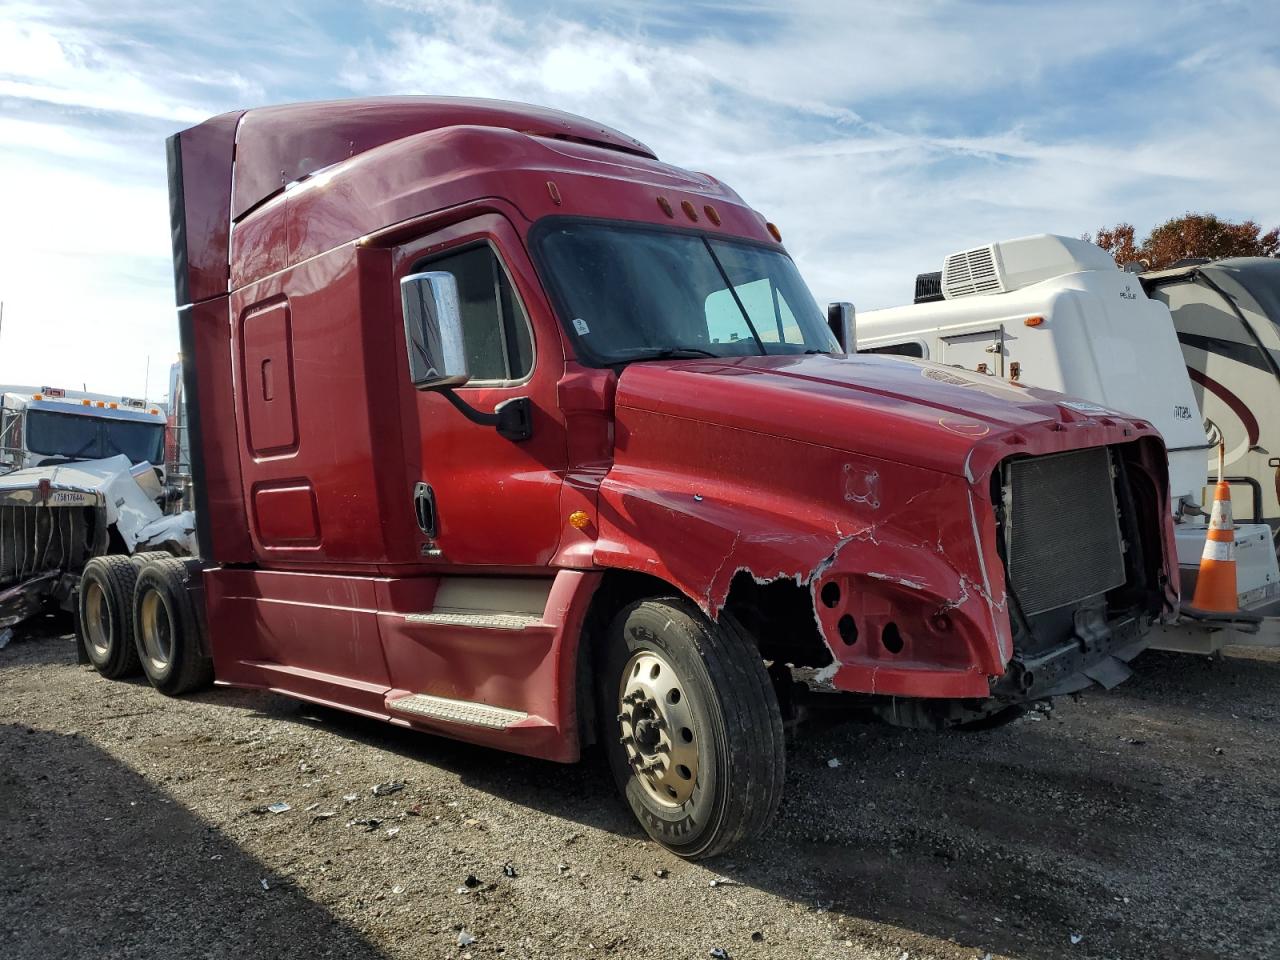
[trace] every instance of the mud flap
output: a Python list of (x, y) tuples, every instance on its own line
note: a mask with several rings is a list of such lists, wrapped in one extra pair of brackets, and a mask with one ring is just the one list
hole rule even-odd
[(1124, 661), (1115, 656), (1108, 656), (1086, 667), (1082, 672), (1088, 678), (1106, 689), (1110, 690), (1129, 679), (1133, 672)]

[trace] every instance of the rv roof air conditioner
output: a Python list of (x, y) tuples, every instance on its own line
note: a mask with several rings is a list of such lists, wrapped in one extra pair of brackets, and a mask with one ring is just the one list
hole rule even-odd
[(1094, 244), (1081, 239), (1056, 235), (1042, 234), (1004, 241), (955, 253), (945, 259), (941, 280), (941, 291), (944, 298), (949, 299), (1009, 292), (1059, 276), (1088, 271), (1119, 269), (1110, 255)]

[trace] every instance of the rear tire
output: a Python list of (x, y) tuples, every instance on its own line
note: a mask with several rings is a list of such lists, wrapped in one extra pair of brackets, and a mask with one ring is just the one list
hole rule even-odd
[(133, 632), (142, 669), (153, 686), (166, 695), (175, 696), (207, 687), (213, 680), (213, 663), (203, 652), (202, 624), (196, 609), (189, 584), (193, 576), (199, 576), (198, 562), (166, 556), (148, 561), (138, 573), (132, 604)]
[(135, 675), (141, 670), (133, 635), (132, 602), (137, 573), (129, 557), (122, 555), (92, 557), (86, 564), (81, 576), (77, 602), (77, 621), (78, 639), (89, 662), (104, 677), (115, 680)]
[(166, 551), (147, 551), (145, 552), (132, 554), (130, 558), (136, 568), (140, 571), (146, 564), (155, 560), (167, 559), (174, 556)]
[(648, 835), (681, 857), (698, 860), (715, 856), (763, 832), (779, 806), (785, 777), (785, 743), (778, 702), (756, 646), (730, 614), (723, 614), (719, 623), (710, 623), (694, 605), (680, 597), (641, 601), (622, 610), (610, 626), (598, 691), (603, 738), (613, 775), (628, 804)]

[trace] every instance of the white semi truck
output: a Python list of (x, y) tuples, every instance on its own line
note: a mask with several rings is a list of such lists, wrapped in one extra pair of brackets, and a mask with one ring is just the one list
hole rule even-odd
[(134, 400), (48, 388), (0, 386), (0, 646), (11, 627), (53, 605), (68, 608), (84, 564), (89, 558), (110, 553), (137, 555), (141, 551), (190, 552), (194, 521), (191, 513), (168, 513), (177, 496), (164, 482), (166, 416), (161, 407)]
[[(1280, 467), (1278, 437), (1265, 442), (1259, 433), (1280, 428), (1280, 378), (1274, 371), (1280, 352), (1277, 326), (1258, 310), (1271, 349), (1246, 341), (1258, 350), (1254, 365), (1271, 363), (1270, 375), (1245, 378), (1224, 365), (1239, 362), (1249, 325), (1229, 310), (1231, 294), (1222, 295), (1203, 283), (1215, 273), (1208, 265), (1144, 276), (1119, 269), (1109, 254), (1087, 241), (1063, 236), (1037, 235), (972, 248), (946, 257), (941, 272), (917, 276), (915, 304), (859, 314), (856, 331), (858, 350), (941, 362), (989, 375), (994, 390), (1033, 384), (1085, 399), (1083, 412), (1103, 417), (1110, 411), (1136, 414), (1160, 429), (1169, 451), (1169, 471), (1184, 604), (1191, 598), (1206, 534), (1207, 464), (1216, 469), (1218, 439), (1226, 436), (1230, 465), (1264, 475), (1232, 476), (1235, 516), (1254, 522), (1237, 523), (1236, 548), (1239, 603), (1247, 618), (1234, 624), (1185, 618), (1178, 626), (1162, 628), (1152, 647), (1210, 653), (1258, 628), (1247, 619), (1280, 613), (1280, 585), (1275, 534), (1265, 521), (1268, 502), (1258, 488), (1280, 482), (1268, 472)], [(1228, 326), (1241, 346), (1215, 354)], [(1205, 415), (1216, 403), (1223, 403), (1231, 414)], [(1180, 342), (1183, 321), (1198, 331)], [(1276, 619), (1266, 619), (1261, 633), (1274, 634)], [(1218, 277), (1218, 289), (1234, 279)], [(1280, 292), (1280, 261), (1274, 277)]]
[(166, 417), (161, 407), (136, 399), (65, 390), (59, 387), (0, 386), (0, 473), (37, 466), (101, 459), (124, 455), (134, 464), (146, 462), (160, 468), (164, 466)]

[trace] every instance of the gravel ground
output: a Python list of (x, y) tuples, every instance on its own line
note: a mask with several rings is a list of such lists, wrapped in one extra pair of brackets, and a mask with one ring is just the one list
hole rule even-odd
[[(1280, 810), (1275, 777), (1280, 750), (1280, 656), (1241, 649), (1218, 661), (1147, 653), (1132, 681), (986, 733), (920, 733), (855, 722), (801, 730), (789, 751), (788, 795), (778, 822), (762, 840), (708, 866), (681, 862), (645, 839), (621, 805), (598, 758), (567, 767), (482, 750), (262, 694), (218, 688), (184, 700), (166, 700), (141, 682), (109, 683), (76, 662), (71, 640), (53, 620), (29, 628), (0, 653), (0, 957), (27, 958), (391, 958), (594, 957), (708, 958), (717, 947), (733, 958), (1108, 958), (1272, 958), (1280, 956)], [(405, 786), (383, 797), (371, 788), (385, 782)]]

